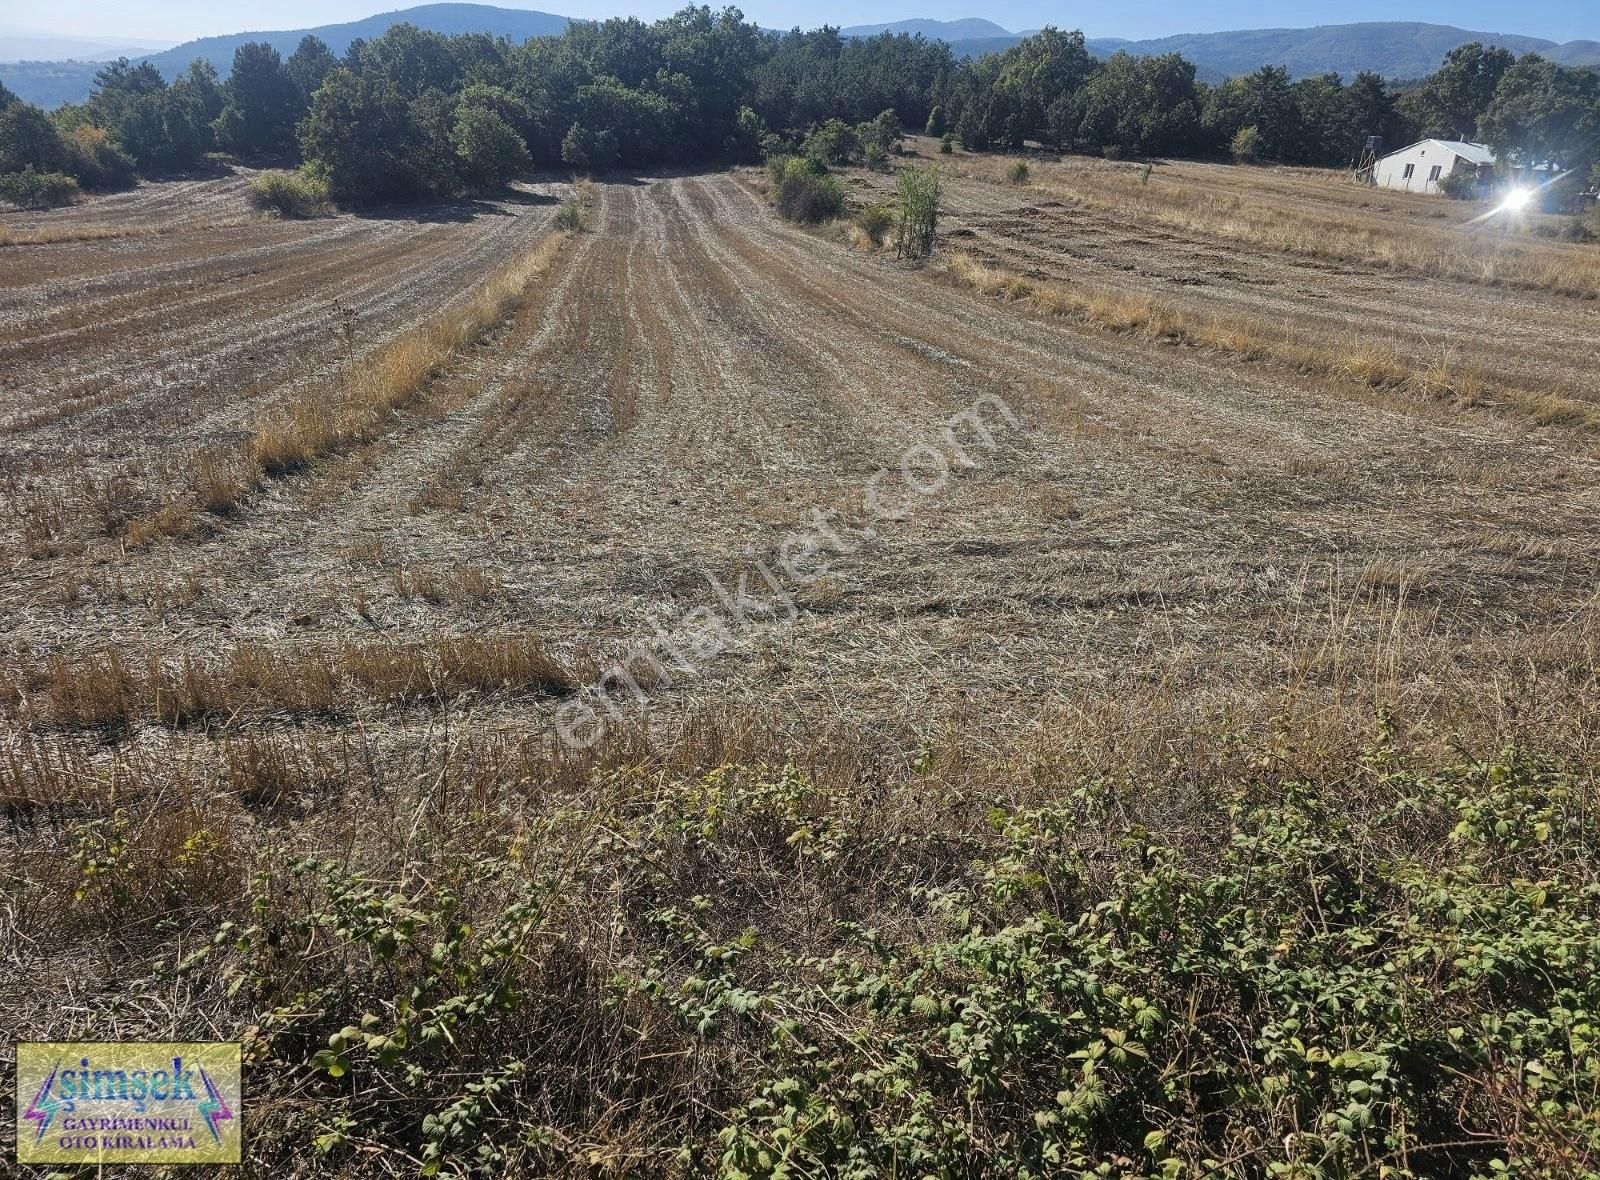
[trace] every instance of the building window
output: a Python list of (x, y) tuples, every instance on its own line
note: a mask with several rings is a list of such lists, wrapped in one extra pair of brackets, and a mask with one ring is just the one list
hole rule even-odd
[(1441, 165), (1433, 165), (1430, 171), (1429, 178), (1429, 182), (1437, 182), (1440, 178), (1442, 167)]
[(1415, 169), (1415, 164), (1408, 163), (1405, 165), (1402, 179), (1408, 180), (1413, 177)]

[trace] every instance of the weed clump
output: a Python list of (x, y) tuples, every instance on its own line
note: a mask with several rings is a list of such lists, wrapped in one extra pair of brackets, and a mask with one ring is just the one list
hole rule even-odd
[(854, 223), (863, 231), (874, 246), (881, 246), (895, 223), (895, 215), (887, 205), (880, 203), (865, 205), (855, 216)]
[(1016, 160), (1007, 168), (1006, 177), (1008, 183), (1014, 186), (1024, 186), (1029, 183), (1031, 173), (1028, 163), (1023, 160)]
[(846, 202), (844, 189), (837, 177), (827, 172), (826, 166), (814, 159), (786, 156), (769, 161), (768, 167), (774, 205), (781, 217), (802, 224), (814, 225), (835, 219), (843, 214)]
[(584, 232), (587, 228), (587, 220), (584, 208), (578, 200), (567, 200), (561, 204), (553, 218), (554, 227), (559, 230), (570, 232)]
[(924, 168), (907, 167), (900, 171), (897, 181), (900, 209), (896, 240), (896, 253), (900, 258), (923, 259), (932, 253), (942, 194), (942, 182), (936, 167)]
[(294, 219), (324, 216), (330, 214), (329, 192), (325, 182), (302, 173), (270, 173), (257, 177), (250, 185), (248, 196), (249, 203), (258, 210), (275, 213), (280, 217)]
[(58, 172), (39, 172), (30, 167), (17, 172), (0, 174), (0, 201), (26, 209), (43, 209), (72, 204), (79, 194), (79, 183), (72, 177)]

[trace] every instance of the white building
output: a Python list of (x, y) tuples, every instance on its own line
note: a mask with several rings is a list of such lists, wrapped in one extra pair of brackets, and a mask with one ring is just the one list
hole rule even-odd
[(1439, 182), (1458, 171), (1470, 170), (1485, 187), (1491, 180), (1496, 157), (1486, 145), (1457, 141), (1426, 139), (1378, 159), (1373, 171), (1372, 182), (1379, 187), (1431, 194), (1440, 192)]

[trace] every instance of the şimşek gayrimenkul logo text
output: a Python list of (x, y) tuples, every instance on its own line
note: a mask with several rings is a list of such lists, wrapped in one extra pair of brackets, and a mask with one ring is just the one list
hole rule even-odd
[(20, 1043), (17, 1055), (17, 1159), (18, 1163), (237, 1164), (242, 1160), (241, 1044), (237, 1043), (112, 1042)]

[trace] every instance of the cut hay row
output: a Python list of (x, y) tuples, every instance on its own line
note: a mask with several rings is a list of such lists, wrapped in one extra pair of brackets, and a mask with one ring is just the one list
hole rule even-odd
[(1006, 268), (994, 266), (963, 252), (939, 261), (933, 272), (946, 280), (988, 296), (1028, 305), (1042, 312), (1117, 333), (1136, 335), (1155, 343), (1188, 345), (1249, 361), (1265, 360), (1285, 365), (1299, 373), (1359, 383), (1363, 386), (1471, 407), (1488, 406), (1540, 425), (1563, 425), (1588, 430), (1600, 429), (1600, 411), (1582, 401), (1552, 392), (1539, 392), (1505, 386), (1477, 366), (1460, 365), (1447, 358), (1419, 367), (1394, 350), (1368, 341), (1311, 343), (1246, 317), (1196, 315), (1154, 297), (1029, 278)]
[(547, 273), (570, 235), (559, 231), (544, 238), (527, 253), (498, 270), (464, 306), (449, 309), (352, 363), (332, 391), (305, 396), (260, 417), (241, 446), (203, 452), (194, 457), (191, 498), (130, 522), (123, 538), (135, 548), (161, 537), (182, 535), (194, 529), (194, 510), (226, 516), (264, 482), (296, 473), (314, 462), (374, 439), (395, 412), (413, 403), (463, 353), (479, 343), (519, 310), (536, 281)]
[(151, 655), (142, 667), (113, 647), (82, 659), (53, 658), (43, 665), (12, 667), (0, 689), (0, 711), (27, 726), (120, 730), (142, 720), (174, 727), (270, 716), (344, 715), (362, 702), (393, 704), (451, 701), (467, 693), (505, 692), (562, 695), (572, 690), (576, 678), (536, 637), (523, 633), (374, 644), (346, 644), (331, 650), (243, 644), (221, 657)]
[[(1453, 226), (1425, 225), (1412, 218), (1388, 221), (1361, 216), (1360, 211), (1310, 213), (1233, 193), (1209, 192), (1181, 181), (1140, 182), (1140, 173), (1130, 168), (1088, 168), (1074, 164), (1034, 164), (1029, 189), (1123, 218), (1293, 256), (1359, 264), (1428, 277), (1447, 278), (1480, 285), (1510, 287), (1586, 299), (1600, 298), (1600, 251), (1575, 245), (1561, 245), (1503, 236), (1492, 226), (1473, 231)], [(954, 164), (958, 174), (1000, 185), (1012, 183), (1001, 164), (986, 162)]]

